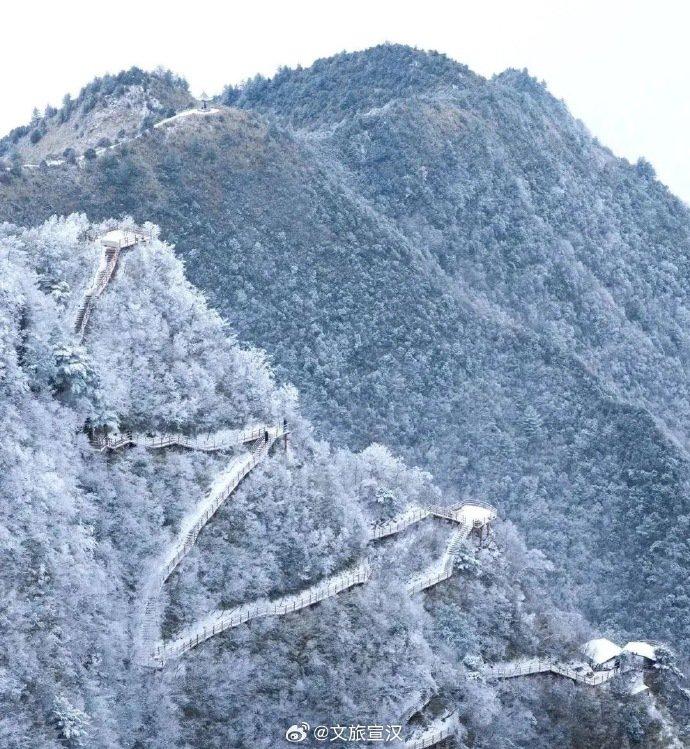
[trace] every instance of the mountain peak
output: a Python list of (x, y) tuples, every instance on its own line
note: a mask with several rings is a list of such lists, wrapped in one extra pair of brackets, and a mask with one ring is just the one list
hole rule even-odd
[(22, 160), (37, 162), (43, 159), (60, 158), (70, 151), (81, 152), (131, 137), (157, 120), (170, 115), (190, 105), (194, 100), (184, 79), (167, 70), (144, 71), (136, 66), (113, 75), (109, 74), (96, 78), (81, 89), (76, 98), (65, 95), (61, 108), (47, 107), (42, 116), (36, 110), (30, 123), (14, 129), (0, 141), (0, 154), (18, 155)]
[(362, 51), (338, 54), (332, 57), (319, 59), (307, 68), (283, 68), (271, 79), (258, 76), (239, 87), (229, 87), (224, 92), (223, 101), (227, 104), (255, 109), (279, 115), (290, 120), (294, 125), (310, 127), (335, 123), (355, 113), (382, 106), (394, 99), (421, 93), (442, 85), (472, 85), (482, 80), (467, 67), (438, 52), (426, 51), (400, 44), (383, 44)]

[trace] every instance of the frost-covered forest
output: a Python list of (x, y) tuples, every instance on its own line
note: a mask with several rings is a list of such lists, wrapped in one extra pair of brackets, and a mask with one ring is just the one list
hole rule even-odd
[(362, 53), (339, 56), (226, 91), (218, 116), (185, 120), (79, 165), (3, 174), (0, 183), (0, 218), (27, 224), (80, 209), (98, 220), (125, 212), (157, 223), (185, 260), (188, 274), (243, 339), (266, 350), (280, 379), (298, 386), (304, 407), (323, 436), (358, 451), (374, 440), (395, 445), (395, 453), (428, 470), (443, 487), (492, 500), (509, 514), (529, 540), (554, 562), (553, 591), (576, 591), (579, 607), (609, 634), (671, 640), (688, 653), (690, 605), (685, 583), (689, 572), (688, 354), (690, 217), (687, 208), (655, 180), (651, 165), (616, 159), (533, 78), (511, 70), (488, 81), (441, 55), (385, 45)]
[[(690, 211), (656, 180), (651, 164), (617, 159), (529, 74), (512, 70), (487, 80), (442, 55), (388, 45), (228, 88), (214, 104), (219, 112), (154, 129), (155, 121), (191, 104), (185, 82), (169, 74), (131, 71), (97, 80), (75, 98), (0, 141), (9, 169), (0, 171), (0, 250), (2, 306), (0, 535), (3, 644), (0, 648), (0, 747), (275, 747), (295, 721), (392, 722), (435, 697), (405, 730), (414, 736), (441, 707), (457, 710), (465, 747), (670, 747), (690, 722), (676, 666), (685, 671), (690, 653), (689, 443)], [(181, 449), (94, 451), (86, 430), (199, 434), (283, 420), (290, 422), (289, 451), (276, 444), (206, 527), (161, 592), (156, 617), (167, 638), (214, 610), (300, 591), (367, 558), (374, 579), (308, 609), (227, 630), (159, 672), (143, 669), (132, 656), (144, 574), (233, 455)], [(671, 649), (650, 701), (630, 699), (618, 685), (595, 690), (547, 676), (495, 684), (481, 678), (482, 664), (533, 655), (569, 658), (591, 634), (661, 642)], [(379, 544), (367, 538), (372, 521), (393, 518), (410, 505), (453, 504), (474, 498), (497, 505), (500, 519), (487, 549), (468, 538), (451, 579), (411, 599), (402, 593), (406, 580), (442, 555), (452, 529), (428, 519)], [(154, 222), (155, 241), (124, 255), (113, 282), (96, 304), (83, 343), (72, 332), (74, 316), (98, 262), (96, 236), (134, 223)], [(60, 165), (21, 166), (40, 155), (62, 158)], [(117, 122), (119, 130), (99, 139), (100, 121)]]
[[(93, 226), (80, 214), (25, 230), (5, 224), (0, 233), (2, 341), (1, 492), (3, 643), (0, 652), (0, 744), (4, 747), (274, 747), (282, 744), (285, 728), (299, 718), (317, 724), (323, 721), (396, 723), (432, 698), (460, 712), (463, 740), (473, 747), (507, 747), (527, 739), (536, 746), (581, 745), (581, 736), (603, 736), (630, 747), (641, 737), (663, 747), (664, 723), (646, 704), (614, 692), (569, 684), (523, 683), (519, 690), (483, 681), (480, 664), (521, 655), (568, 655), (593, 630), (571, 607), (558, 607), (543, 587), (552, 567), (541, 553), (528, 550), (509, 521), (498, 524), (492, 544), (480, 551), (469, 538), (451, 580), (412, 599), (403, 593), (405, 579), (439, 555), (449, 531), (442, 523), (424, 522), (372, 548), (366, 530), (373, 521), (390, 519), (410, 505), (448, 503), (458, 498), (437, 488), (428, 473), (406, 466), (381, 444), (356, 454), (316, 439), (291, 387), (278, 387), (264, 353), (240, 346), (223, 321), (188, 282), (170, 247), (156, 239), (123, 256), (113, 281), (95, 306), (83, 343), (72, 332), (73, 318), (99, 256), (94, 239), (114, 224)], [(159, 613), (164, 636), (217, 607), (296, 591), (366, 556), (376, 573), (370, 583), (283, 618), (260, 620), (223, 633), (163, 669), (144, 668), (133, 657), (137, 603), (148, 566), (230, 456), (175, 448), (155, 452), (139, 446), (114, 454), (93, 449), (86, 430), (148, 429), (193, 434), (286, 417), (292, 425), (288, 452), (277, 446), (210, 523), (162, 592)], [(560, 700), (578, 705), (566, 721), (553, 712)], [(409, 733), (433, 718), (428, 708), (405, 728)], [(678, 699), (670, 669), (663, 684)]]

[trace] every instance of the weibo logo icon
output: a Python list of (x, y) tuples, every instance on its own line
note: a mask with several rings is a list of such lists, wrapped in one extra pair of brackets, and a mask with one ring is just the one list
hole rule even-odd
[(294, 724), (287, 729), (286, 736), (287, 741), (293, 743), (298, 743), (303, 741), (307, 736), (310, 727), (308, 723), (302, 722), (299, 724)]

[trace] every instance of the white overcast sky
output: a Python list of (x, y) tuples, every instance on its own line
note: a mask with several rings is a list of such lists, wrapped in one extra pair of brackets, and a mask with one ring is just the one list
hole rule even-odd
[(147, 69), (161, 65), (185, 76), (195, 92), (218, 93), (226, 83), (237, 83), (257, 73), (269, 75), (280, 65), (308, 65), (316, 58), (390, 41), (441, 51), (487, 77), (508, 67), (526, 68), (550, 87), (606, 146), (634, 161), (642, 155), (654, 164), (658, 175), (677, 194), (690, 203), (690, 3), (685, 0), (457, 0), (407, 0), (245, 0), (241, 3), (202, 0), (180, 3), (173, 0), (117, 0), (109, 3), (77, 0), (36, 0), (6, 4), (2, 11), (2, 39), (0, 43), (1, 133), (27, 121), (34, 106), (59, 103), (65, 92), (75, 93), (94, 76), (136, 65)]

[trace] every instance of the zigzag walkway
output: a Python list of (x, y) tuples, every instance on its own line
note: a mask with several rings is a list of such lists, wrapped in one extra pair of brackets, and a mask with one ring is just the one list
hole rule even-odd
[[(331, 576), (297, 594), (290, 594), (271, 601), (258, 601), (229, 610), (218, 611), (189, 627), (168, 643), (157, 642), (149, 658), (145, 658), (146, 665), (161, 666), (169, 659), (180, 656), (215, 635), (256, 618), (267, 616), (277, 616), (304, 608), (355, 586), (369, 581), (372, 573), (366, 560), (353, 569)], [(455, 508), (412, 508), (398, 517), (386, 522), (373, 525), (370, 534), (372, 540), (390, 536), (429, 516), (444, 517), (460, 524), (460, 528), (453, 534), (443, 558), (444, 574), (437, 576), (435, 572), (425, 575), (423, 585), (414, 584), (417, 578), (407, 585), (407, 591), (411, 595), (450, 577), (452, 573), (454, 559), (462, 542), (474, 528), (496, 518), (496, 512), (493, 508), (465, 504)], [(172, 567), (163, 565), (162, 573), (179, 563), (179, 558)], [(169, 573), (163, 578), (159, 577), (159, 590)], [(478, 514), (488, 519), (484, 521), (478, 519)], [(437, 579), (430, 579), (432, 575)]]
[[(204, 436), (121, 433), (93, 439), (93, 447), (101, 452), (137, 445), (153, 449), (175, 446), (207, 451), (220, 451), (251, 443), (251, 450), (234, 458), (186, 520), (172, 545), (164, 553), (143, 586), (142, 608), (136, 659), (143, 665), (160, 667), (170, 658), (178, 657), (210, 638), (228, 629), (258, 618), (283, 615), (306, 608), (358, 585), (368, 582), (372, 572), (366, 560), (353, 568), (329, 577), (299, 593), (286, 595), (272, 601), (260, 600), (231, 609), (215, 611), (165, 643), (157, 638), (158, 625), (155, 604), (165, 582), (194, 545), (202, 529), (233, 493), (247, 474), (266, 456), (277, 439), (287, 434), (285, 422), (277, 426), (255, 425), (245, 430), (225, 430)], [(407, 592), (412, 595), (451, 577), (455, 557), (463, 540), (476, 528), (482, 528), (496, 518), (496, 510), (489, 505), (479, 503), (448, 507), (412, 507), (393, 519), (375, 523), (370, 529), (370, 541), (391, 536), (428, 517), (438, 517), (458, 524), (440, 562), (407, 584)], [(150, 236), (140, 232), (114, 231), (101, 238), (103, 249), (94, 277), (78, 311), (74, 325), (75, 334), (83, 340), (94, 302), (106, 289), (114, 274), (121, 252), (143, 242), (150, 241)], [(405, 749), (426, 749), (456, 734), (458, 727), (457, 717), (451, 716), (434, 724), (418, 736), (404, 743)]]
[[(608, 682), (621, 672), (620, 667), (601, 672), (581, 671), (574, 667), (555, 660), (541, 659), (525, 659), (494, 664), (485, 668), (483, 673), (487, 679), (506, 679), (544, 673), (550, 673), (565, 677), (575, 682), (591, 686), (598, 686)], [(403, 743), (404, 749), (426, 749), (458, 735), (460, 725), (456, 714), (452, 714), (437, 721), (418, 736)]]
[(152, 665), (150, 645), (158, 639), (153, 633), (156, 624), (154, 603), (168, 578), (194, 545), (201, 531), (217, 511), (228, 499), (246, 476), (268, 453), (275, 440), (286, 434), (285, 425), (261, 429), (261, 436), (254, 442), (250, 451), (233, 459), (226, 471), (219, 475), (210, 489), (188, 518), (183, 523), (175, 541), (155, 566), (144, 586), (142, 621), (140, 627), (139, 660), (146, 665)]

